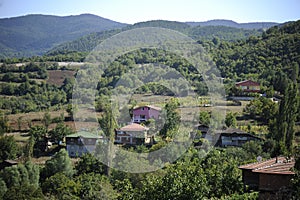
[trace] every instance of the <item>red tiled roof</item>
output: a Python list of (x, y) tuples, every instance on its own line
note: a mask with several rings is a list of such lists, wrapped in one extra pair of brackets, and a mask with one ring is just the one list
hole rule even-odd
[(238, 82), (237, 81), (236, 86), (259, 86), (261, 85), (257, 82), (250, 80), (246, 80), (244, 81)]
[(162, 108), (155, 106), (151, 105), (148, 105), (144, 106), (138, 106), (134, 108), (134, 110), (144, 107), (151, 108), (155, 110), (160, 111), (161, 109)]
[(127, 125), (119, 129), (119, 131), (144, 131), (148, 130), (148, 128), (136, 123), (132, 123), (132, 124)]
[(276, 158), (273, 158), (262, 162), (258, 162), (239, 166), (239, 169), (246, 169), (253, 170), (251, 171), (257, 173), (276, 174), (295, 174), (291, 169), (293, 168), (295, 164), (295, 160), (293, 159), (292, 159), (288, 161), (285, 157), (281, 156), (279, 157), (277, 157), (277, 161), (276, 162)]

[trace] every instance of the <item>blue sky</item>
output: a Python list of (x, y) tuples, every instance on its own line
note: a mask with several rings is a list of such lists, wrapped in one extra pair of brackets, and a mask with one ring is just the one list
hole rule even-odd
[(237, 22), (259, 22), (264, 21), (281, 22), (292, 21), (300, 19), (300, 0), (253, 0), (249, 1), (243, 0), (84, 0), (0, 0), (0, 18), (26, 15), (27, 14), (47, 14), (63, 16), (70, 15), (75, 15), (85, 13), (89, 13), (93, 14), (120, 22), (127, 23), (133, 23), (150, 20), (160, 19), (178, 21), (204, 21), (214, 19), (226, 19), (233, 20)]

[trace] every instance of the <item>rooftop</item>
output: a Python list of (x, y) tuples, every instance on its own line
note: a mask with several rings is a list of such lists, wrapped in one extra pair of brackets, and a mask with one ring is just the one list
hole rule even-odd
[(252, 172), (257, 173), (276, 174), (291, 174), (291, 175), (295, 174), (292, 170), (295, 164), (295, 160), (293, 158), (289, 159), (283, 156), (279, 156), (279, 157), (270, 159), (265, 161), (252, 163), (240, 166), (239, 165), (239, 169), (253, 170), (252, 171)]
[(257, 82), (250, 80), (247, 80), (243, 81), (234, 83), (239, 86), (245, 86), (243, 85), (248, 86), (259, 86), (261, 85)]
[(148, 130), (148, 128), (136, 123), (132, 123), (130, 124), (125, 126), (120, 128), (120, 129), (117, 130), (121, 131), (144, 131)]
[(85, 131), (81, 131), (70, 135), (67, 135), (66, 138), (76, 138), (80, 137), (87, 138), (100, 138), (100, 136), (92, 133), (90, 132)]
[(223, 133), (221, 134), (225, 133), (234, 134), (232, 133), (243, 134), (248, 134), (248, 133), (242, 130), (235, 128), (225, 128), (223, 129), (218, 129), (214, 132), (218, 134), (219, 134)]
[(144, 106), (140, 106), (134, 107), (134, 110), (144, 107), (146, 107), (159, 111), (163, 110), (161, 108), (153, 105), (146, 105)]

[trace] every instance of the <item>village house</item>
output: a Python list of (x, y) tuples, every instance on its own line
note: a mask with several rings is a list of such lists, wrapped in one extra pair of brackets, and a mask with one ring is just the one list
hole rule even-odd
[[(281, 156), (274, 158), (265, 161), (261, 161), (253, 163), (240, 166), (239, 167), (242, 171), (242, 176), (245, 189), (250, 190), (256, 190), (260, 191), (260, 199), (269, 199), (273, 196), (280, 190), (285, 189), (289, 189), (291, 185), (291, 180), (295, 174), (292, 170), (295, 164), (295, 160), (292, 158), (288, 158)], [(262, 158), (258, 159), (259, 160)]]
[(160, 114), (161, 108), (152, 105), (149, 105), (145, 106), (140, 106), (133, 109), (133, 122), (135, 123), (139, 123), (147, 121), (147, 120), (152, 118), (154, 119), (158, 119)]
[(154, 138), (154, 136), (153, 135), (149, 135), (148, 130), (150, 130), (146, 127), (136, 123), (132, 123), (128, 125), (127, 125), (116, 130), (115, 138), (115, 142), (116, 144), (135, 145), (140, 145), (142, 144), (149, 145), (153, 144)]
[(256, 136), (241, 130), (236, 128), (227, 128), (225, 129), (217, 130), (215, 131), (215, 135), (219, 135), (218, 139), (215, 146), (224, 147), (231, 146), (235, 146), (240, 147), (244, 144), (249, 141), (258, 141), (262, 140), (262, 139)]
[(247, 80), (243, 81), (235, 83), (235, 86), (241, 90), (243, 92), (252, 93), (256, 93), (260, 92), (260, 84), (257, 82), (250, 80)]
[[(256, 136), (236, 128), (226, 128), (215, 130), (211, 130), (210, 131), (209, 126), (202, 124), (198, 124), (196, 128), (196, 130), (200, 131), (202, 135), (197, 135), (196, 133), (192, 133), (191, 132), (190, 137), (195, 140), (199, 140), (200, 138), (204, 138), (210, 142), (212, 144), (216, 144), (213, 146), (220, 147), (224, 147), (233, 146), (240, 147), (247, 142), (252, 140), (255, 141), (261, 141), (262, 139)], [(200, 142), (195, 144), (198, 145), (202, 143)]]
[(101, 138), (101, 136), (96, 135), (92, 133), (86, 131), (82, 131), (74, 134), (68, 135), (66, 137), (66, 145), (67, 151), (70, 157), (74, 157), (81, 156), (84, 154), (88, 153), (92, 153), (95, 151), (96, 147), (96, 146)]

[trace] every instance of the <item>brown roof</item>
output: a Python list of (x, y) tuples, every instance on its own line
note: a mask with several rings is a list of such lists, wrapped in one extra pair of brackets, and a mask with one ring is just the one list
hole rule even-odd
[(144, 106), (138, 106), (134, 108), (134, 110), (144, 107), (146, 107), (151, 108), (155, 110), (159, 111), (163, 110), (161, 108), (153, 105), (148, 105)]
[(246, 134), (248, 133), (244, 131), (236, 128), (226, 128), (222, 129), (218, 129), (214, 132), (218, 134), (225, 133), (234, 134), (232, 133), (242, 134)]
[[(239, 169), (245, 169), (252, 170), (252, 172), (258, 173), (277, 174), (295, 174), (291, 169), (293, 168), (295, 164), (295, 160), (293, 159), (288, 160), (284, 157), (282, 156), (278, 156), (280, 157), (270, 159), (262, 162), (257, 162), (240, 166), (239, 165)], [(277, 158), (277, 162), (276, 160)]]
[(119, 131), (144, 131), (148, 130), (148, 128), (136, 123), (132, 123), (130, 124), (125, 126), (119, 129)]
[(239, 86), (259, 86), (261, 85), (257, 82), (250, 80), (244, 80), (246, 81), (237, 82), (236, 85)]

